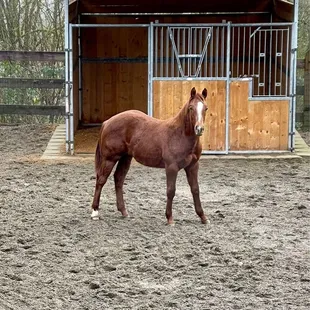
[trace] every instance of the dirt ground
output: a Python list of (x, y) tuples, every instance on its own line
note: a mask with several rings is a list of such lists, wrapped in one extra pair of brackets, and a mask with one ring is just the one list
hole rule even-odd
[(165, 175), (163, 170), (150, 169), (134, 163), (126, 179), (125, 196), (130, 216), (124, 220), (116, 210), (112, 179), (106, 184), (101, 201), (101, 221), (92, 221), (90, 208), (94, 187), (94, 175), (93, 160), (78, 160), (67, 162), (43, 162), (39, 159), (52, 133), (52, 127), (33, 125), (29, 126), (0, 126), (0, 309), (75, 309), (224, 309), (288, 309), (309, 310), (310, 304), (310, 159), (273, 160), (201, 160), (200, 185), (202, 203), (212, 223), (208, 227), (201, 224), (193, 209), (191, 195), (183, 172), (179, 174), (174, 205), (175, 226), (166, 226), (165, 221)]

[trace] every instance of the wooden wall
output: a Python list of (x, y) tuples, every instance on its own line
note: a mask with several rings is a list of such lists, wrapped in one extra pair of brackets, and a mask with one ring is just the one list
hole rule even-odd
[(207, 101), (208, 109), (205, 124), (205, 131), (201, 139), (204, 150), (214, 150), (221, 151), (225, 150), (225, 96), (226, 81), (155, 81), (153, 85), (153, 116), (160, 119), (166, 119), (175, 115), (189, 99), (191, 88), (194, 86), (199, 93), (206, 87), (208, 92)]
[[(83, 74), (83, 106), (82, 121), (84, 124), (91, 123), (99, 123), (122, 111), (130, 109), (137, 109), (147, 113), (147, 102), (148, 68), (147, 59), (148, 53), (147, 28), (85, 28), (82, 33), (83, 41), (83, 47), (82, 51), (83, 61), (82, 76)], [(100, 58), (111, 59), (108, 63), (100, 60)]]
[[(289, 110), (289, 100), (264, 100), (256, 101), (249, 97), (249, 80), (239, 80), (231, 82), (230, 87), (230, 98), (229, 139), (230, 151), (245, 150), (288, 150)], [(202, 137), (203, 149), (207, 151), (221, 151), (225, 150), (225, 113), (226, 81), (155, 81), (153, 85), (153, 114), (155, 118), (166, 119), (175, 115), (188, 100), (191, 88), (196, 87), (197, 91), (201, 91), (205, 86), (208, 91), (207, 103), (209, 107), (205, 123), (205, 132)]]
[(230, 83), (230, 134), (229, 138), (230, 142), (230, 150), (288, 150), (289, 111), (289, 100), (260, 100), (262, 101), (249, 100), (249, 81), (235, 81)]

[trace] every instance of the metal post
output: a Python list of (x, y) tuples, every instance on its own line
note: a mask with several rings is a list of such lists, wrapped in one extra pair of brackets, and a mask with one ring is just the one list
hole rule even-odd
[(225, 129), (225, 133), (226, 131), (225, 138), (225, 149), (227, 155), (230, 147), (229, 142), (229, 133), (230, 121), (229, 119), (230, 115), (229, 111), (230, 107), (229, 103), (230, 101), (230, 77), (231, 73), (230, 68), (230, 57), (231, 37), (231, 22), (228, 22), (227, 27), (227, 45), (226, 50), (227, 48), (226, 61), (226, 109), (225, 118), (226, 116)]
[(153, 76), (154, 54), (153, 56), (154, 50), (153, 43), (154, 37), (153, 39), (154, 29), (152, 21), (148, 29), (148, 114), (149, 116), (153, 116)]
[(66, 115), (65, 119), (66, 127), (66, 153), (70, 153), (69, 132), (70, 128), (69, 119), (69, 91), (70, 93), (69, 86), (70, 88), (69, 81), (69, 51), (68, 53), (69, 45), (69, 0), (64, 0), (64, 4), (65, 24), (65, 30), (64, 28), (65, 34), (64, 33), (65, 39), (65, 43), (64, 41), (65, 47), (64, 46), (65, 52), (65, 111)]
[[(81, 29), (79, 26), (78, 31), (78, 67), (79, 73), (78, 71), (79, 78), (78, 76), (79, 90), (79, 121), (83, 120), (82, 119), (82, 111), (83, 107), (82, 100), (82, 78), (82, 56), (81, 37)], [(80, 19), (81, 17), (79, 13), (78, 18), (78, 22), (80, 25)]]
[(69, 106), (69, 110), (70, 122), (69, 120), (70, 126), (70, 154), (73, 155), (74, 153), (74, 126), (73, 107), (73, 46), (73, 31), (72, 24), (70, 24), (69, 27), (70, 38), (69, 43), (69, 61), (70, 67), (69, 80), (70, 94), (69, 99), (70, 97)]
[(291, 74), (290, 78), (291, 82), (291, 97), (290, 118), (291, 124), (290, 133), (289, 138), (290, 136), (289, 146), (290, 150), (294, 152), (295, 142), (295, 122), (296, 100), (296, 78), (297, 56), (297, 50), (298, 44), (297, 40), (298, 36), (298, 16), (299, 2), (298, 0), (294, 0), (294, 19), (292, 28), (291, 59)]

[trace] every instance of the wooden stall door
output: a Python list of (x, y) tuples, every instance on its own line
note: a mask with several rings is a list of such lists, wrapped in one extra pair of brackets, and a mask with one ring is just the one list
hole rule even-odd
[(205, 124), (205, 132), (201, 138), (204, 151), (225, 151), (225, 115), (226, 81), (201, 81), (197, 80), (191, 81), (165, 81), (154, 81), (153, 86), (153, 117), (161, 119), (167, 119), (176, 115), (178, 112), (189, 99), (192, 87), (195, 87), (197, 91), (201, 92), (206, 87), (208, 92), (207, 101), (208, 108)]
[(249, 86), (252, 81), (246, 80), (238, 80), (230, 83), (230, 129), (229, 133), (230, 151), (255, 150), (288, 150), (289, 113), (289, 100), (261, 100), (257, 101), (252, 98), (249, 101)]

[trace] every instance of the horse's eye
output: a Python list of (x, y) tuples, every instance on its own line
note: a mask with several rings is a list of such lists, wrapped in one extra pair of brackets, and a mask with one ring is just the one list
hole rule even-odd
[(189, 106), (188, 110), (191, 111), (193, 110), (193, 106)]

